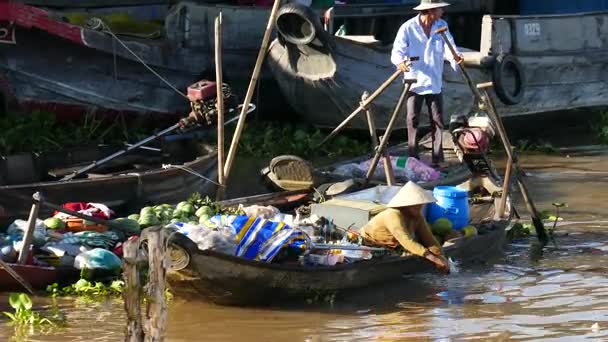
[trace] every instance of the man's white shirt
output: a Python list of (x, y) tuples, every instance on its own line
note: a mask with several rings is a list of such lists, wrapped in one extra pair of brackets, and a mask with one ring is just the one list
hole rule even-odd
[[(397, 66), (410, 57), (419, 57), (418, 61), (412, 61), (412, 65), (409, 72), (404, 74), (406, 78), (416, 78), (417, 82), (409, 90), (421, 95), (441, 93), (442, 85), (442, 77), (444, 64), (444, 60), (448, 60), (453, 68), (456, 72), (457, 64), (450, 51), (440, 35), (434, 32), (443, 27), (447, 27), (447, 23), (440, 19), (435, 21), (432, 26), (430, 38), (426, 36), (423, 28), (420, 22), (420, 14), (404, 23), (399, 29), (395, 40), (391, 54), (391, 62)], [(446, 30), (447, 37), (456, 50), (452, 35)]]

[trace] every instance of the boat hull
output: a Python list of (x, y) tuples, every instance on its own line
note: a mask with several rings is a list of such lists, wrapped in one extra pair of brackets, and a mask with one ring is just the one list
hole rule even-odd
[[(305, 300), (327, 295), (361, 289), (401, 278), (403, 275), (434, 272), (434, 267), (424, 260), (416, 257), (389, 257), (377, 260), (371, 260), (331, 267), (317, 267), (313, 268), (281, 266), (270, 264), (261, 264), (209, 251), (200, 251), (185, 237), (177, 242), (192, 253), (188, 269), (175, 273), (169, 273), (168, 278), (173, 292), (180, 296), (195, 296), (221, 305), (258, 305), (278, 303), (285, 300)], [(457, 245), (445, 249), (446, 255), (464, 264), (485, 261), (496, 255), (500, 255), (506, 240), (504, 224), (493, 231), (475, 238), (463, 240)]]
[[(32, 195), (36, 192), (40, 192), (48, 202), (60, 205), (67, 202), (86, 202), (103, 203), (111, 208), (121, 210), (127, 210), (141, 207), (149, 203), (174, 203), (180, 201), (197, 191), (202, 195), (211, 195), (217, 190), (216, 185), (196, 175), (179, 168), (158, 169), (82, 179), (77, 179), (63, 182), (59, 181), (17, 185), (0, 186), (0, 224), (8, 224), (14, 220), (27, 218), (32, 204)], [(188, 168), (194, 172), (212, 180), (217, 179), (217, 156), (214, 152), (179, 166)], [(53, 212), (44, 206), (38, 216), (42, 218), (50, 216)]]

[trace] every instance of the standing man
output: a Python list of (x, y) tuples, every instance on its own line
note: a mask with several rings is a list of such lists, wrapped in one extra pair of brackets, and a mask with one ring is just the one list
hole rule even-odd
[[(441, 19), (444, 12), (443, 8), (450, 4), (437, 0), (421, 0), (420, 4), (414, 10), (420, 11), (419, 15), (405, 22), (400, 28), (395, 39), (391, 55), (391, 62), (404, 72), (409, 72), (411, 77), (417, 79), (417, 83), (413, 84), (407, 96), (407, 123), (409, 156), (419, 158), (417, 131), (421, 109), (424, 101), (426, 103), (430, 117), (433, 147), (432, 160), (434, 167), (443, 166), (444, 159), (442, 142), (443, 124), (442, 76), (443, 72), (444, 60), (450, 61), (454, 70), (464, 59), (459, 55), (455, 60), (440, 35), (434, 33), (440, 28), (447, 27), (447, 23)], [(410, 64), (408, 58), (419, 55), (420, 60)], [(453, 38), (447, 30), (446, 35), (454, 46)]]

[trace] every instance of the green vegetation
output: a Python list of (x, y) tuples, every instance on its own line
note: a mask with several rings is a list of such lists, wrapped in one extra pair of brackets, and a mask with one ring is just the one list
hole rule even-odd
[(24, 152), (37, 152), (54, 151), (68, 148), (94, 144), (121, 144), (125, 141), (133, 141), (138, 140), (148, 135), (146, 131), (140, 128), (127, 127), (124, 117), (119, 116), (112, 122), (105, 121), (97, 117), (95, 113), (91, 112), (85, 113), (80, 121), (72, 122), (59, 122), (55, 114), (42, 112), (35, 112), (30, 114), (9, 114), (0, 118), (0, 155), (6, 155)]
[(33, 333), (37, 329), (41, 329), (44, 334), (45, 329), (54, 328), (65, 325), (65, 319), (56, 309), (51, 316), (46, 317), (33, 310), (33, 303), (31, 299), (27, 294), (21, 293), (11, 293), (9, 297), (9, 304), (14, 311), (12, 312), (3, 312), (10, 320), (9, 324), (13, 325), (15, 329), (14, 336), (13, 336), (15, 340), (25, 340), (27, 335)]
[(124, 286), (124, 282), (120, 280), (114, 280), (108, 285), (101, 282), (91, 282), (85, 279), (79, 279), (76, 283), (62, 288), (56, 283), (48, 286), (46, 291), (54, 297), (59, 296), (78, 296), (91, 298), (95, 298), (111, 296), (117, 296), (121, 295)]
[(322, 157), (357, 156), (371, 151), (369, 139), (361, 141), (347, 137), (343, 135), (339, 135), (319, 148), (316, 148), (326, 135), (318, 129), (307, 126), (301, 126), (283, 123), (269, 123), (255, 122), (248, 125), (243, 132), (239, 145), (239, 151), (246, 155), (256, 157), (272, 157), (284, 154), (293, 154), (308, 159), (316, 157)]
[(600, 111), (596, 120), (591, 123), (591, 129), (598, 143), (604, 144), (608, 144), (608, 110)]

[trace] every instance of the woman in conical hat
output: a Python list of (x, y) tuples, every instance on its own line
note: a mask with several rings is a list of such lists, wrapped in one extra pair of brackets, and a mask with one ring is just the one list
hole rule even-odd
[(380, 246), (392, 249), (402, 248), (409, 253), (422, 257), (430, 261), (441, 271), (448, 273), (449, 267), (440, 245), (433, 235), (430, 228), (422, 214), (422, 206), (436, 201), (432, 194), (418, 185), (410, 181), (400, 189), (387, 205), (388, 208), (377, 215), (366, 225), (360, 231), (363, 238)]

